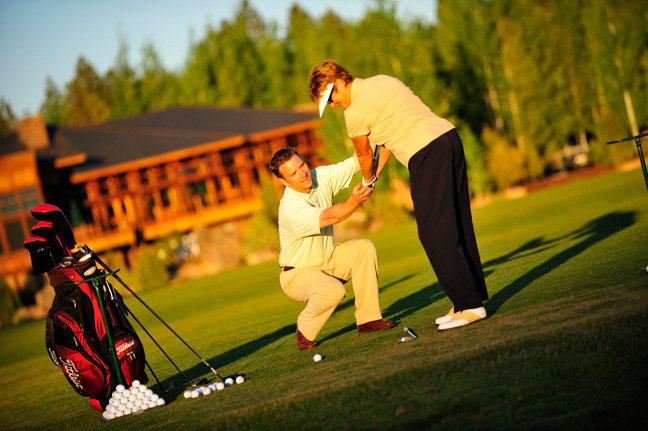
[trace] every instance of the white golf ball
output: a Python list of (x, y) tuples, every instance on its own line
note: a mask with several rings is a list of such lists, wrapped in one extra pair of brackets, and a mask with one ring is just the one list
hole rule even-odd
[(153, 408), (157, 406), (157, 402), (151, 401), (150, 403), (149, 401), (148, 408)]
[(119, 392), (115, 391), (112, 395), (112, 398), (117, 399), (119, 399), (123, 397), (123, 392)]
[(146, 386), (144, 385), (140, 385), (139, 384), (138, 389), (140, 393), (144, 393), (148, 390)]
[(141, 410), (141, 407), (136, 405), (132, 408), (132, 413), (135, 413)]
[(156, 403), (158, 407), (159, 406), (163, 405), (165, 404), (165, 400), (163, 398), (159, 398)]
[(192, 392), (192, 398), (196, 398), (200, 396), (200, 391), (196, 390), (195, 390), (193, 391)]
[(123, 412), (124, 415), (127, 415), (132, 413), (132, 409), (128, 408), (126, 408)]
[(212, 392), (210, 388), (208, 387), (206, 387), (202, 389), (202, 394), (204, 395), (208, 395)]
[(159, 398), (160, 397), (156, 394), (154, 394), (149, 398), (150, 402), (156, 402)]
[(322, 358), (320, 354), (316, 354), (313, 356), (313, 360), (316, 362), (322, 361), (321, 360)]
[(106, 408), (106, 412), (114, 412), (116, 409), (114, 405), (109, 404)]
[(129, 401), (126, 405), (126, 408), (131, 409), (133, 408), (135, 404), (134, 403), (133, 401)]
[(134, 380), (131, 385), (131, 387), (136, 387), (140, 386), (140, 384), (139, 380)]
[(184, 397), (186, 398), (190, 398), (192, 394), (192, 391), (185, 391), (184, 393)]
[(110, 412), (106, 411), (104, 411), (102, 415), (105, 419), (110, 419)]
[(230, 377), (229, 377), (225, 379), (225, 385), (229, 385), (228, 386), (233, 384), (233, 379)]
[(147, 389), (145, 393), (148, 398), (149, 396), (149, 398), (154, 394), (152, 390), (151, 389)]
[(216, 385), (216, 389), (219, 391), (224, 389), (225, 388), (225, 384), (221, 382), (217, 382)]
[(238, 384), (242, 384), (245, 380), (243, 376), (237, 376), (235, 382)]
[(124, 414), (122, 410), (118, 410), (115, 414), (115, 417), (122, 417)]
[(122, 385), (120, 384), (116, 386), (116, 391), (119, 392), (123, 392), (125, 389), (126, 388)]

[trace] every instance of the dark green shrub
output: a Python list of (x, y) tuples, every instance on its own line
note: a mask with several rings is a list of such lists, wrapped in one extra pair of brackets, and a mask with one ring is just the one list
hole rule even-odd
[(0, 328), (5, 327), (11, 324), (14, 315), (20, 306), (18, 298), (14, 291), (10, 288), (2, 278), (0, 278)]

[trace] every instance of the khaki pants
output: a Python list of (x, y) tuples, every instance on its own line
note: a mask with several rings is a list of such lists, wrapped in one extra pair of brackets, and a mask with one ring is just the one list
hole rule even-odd
[(296, 268), (280, 273), (280, 283), (284, 292), (292, 299), (308, 303), (297, 319), (297, 327), (306, 338), (313, 341), (336, 307), (346, 295), (345, 287), (340, 280), (347, 281), (352, 278), (356, 309), (355, 316), (357, 325), (381, 319), (377, 281), (378, 271), (376, 248), (370, 240), (359, 239), (336, 245), (330, 258), (321, 266)]

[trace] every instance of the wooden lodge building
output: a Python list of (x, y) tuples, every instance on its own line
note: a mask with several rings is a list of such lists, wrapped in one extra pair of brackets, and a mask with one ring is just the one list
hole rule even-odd
[(273, 152), (285, 146), (295, 146), (308, 161), (313, 162), (319, 142), (314, 130), (320, 125), (312, 114), (288, 111), (199, 107), (177, 107), (82, 128), (63, 127), (46, 130), (41, 115), (20, 121), (16, 133), (0, 139), (0, 275), (15, 288), (23, 284), (31, 267), (28, 255), (21, 242), (31, 235), (29, 229), (35, 222), (29, 212), (36, 204), (44, 202), (59, 206), (70, 218), (78, 244), (87, 244), (97, 252), (129, 247), (176, 232), (188, 231), (195, 227), (215, 224), (247, 216), (261, 207), (259, 183), (263, 176), (270, 175), (267, 167)]

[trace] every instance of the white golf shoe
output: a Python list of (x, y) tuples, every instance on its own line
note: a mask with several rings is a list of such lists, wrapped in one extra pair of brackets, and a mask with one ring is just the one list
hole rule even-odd
[(451, 329), (460, 327), (465, 326), (469, 324), (483, 319), (487, 317), (486, 311), (484, 307), (477, 308), (464, 310), (454, 313), (451, 319), (443, 323), (439, 324), (439, 331)]
[(451, 320), (453, 315), (454, 315), (454, 305), (447, 314), (443, 316), (439, 317), (435, 320), (435, 324), (438, 325), (440, 325), (447, 322)]

